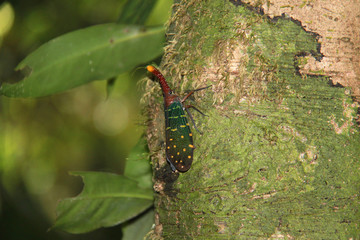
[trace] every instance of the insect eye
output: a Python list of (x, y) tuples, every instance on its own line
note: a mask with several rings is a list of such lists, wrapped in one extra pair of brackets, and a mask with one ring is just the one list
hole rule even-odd
[(173, 93), (170, 89), (169, 94), (173, 94)]

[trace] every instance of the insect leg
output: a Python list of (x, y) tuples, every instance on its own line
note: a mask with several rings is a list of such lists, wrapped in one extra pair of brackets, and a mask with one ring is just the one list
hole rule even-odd
[(167, 156), (166, 159), (168, 163), (169, 163), (172, 170), (174, 173), (176, 170), (176, 168), (175, 167), (172, 163), (168, 158)]
[(185, 105), (185, 109), (192, 108), (194, 109), (202, 115), (204, 116), (208, 116), (199, 110), (199, 109), (192, 105)]
[[(190, 107), (187, 107), (192, 105), (187, 105), (189, 106), (185, 106), (185, 109), (191, 120), (193, 124), (195, 129), (201, 134), (203, 133), (197, 129), (199, 128), (197, 128), (193, 118), (192, 115), (188, 109)], [(196, 107), (191, 106), (194, 108)], [(201, 113), (200, 110), (199, 112)]]

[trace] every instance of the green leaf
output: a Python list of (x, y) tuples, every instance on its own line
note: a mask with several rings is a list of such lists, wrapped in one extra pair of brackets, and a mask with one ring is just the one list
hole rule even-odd
[(123, 235), (122, 240), (143, 240), (146, 235), (148, 234), (152, 227), (155, 222), (154, 219), (155, 218), (154, 211), (153, 209), (149, 209), (149, 210), (136, 218), (124, 224), (126, 225), (122, 228), (123, 231)]
[(156, 0), (149, 0), (145, 1), (141, 0), (128, 0), (123, 8), (117, 23), (128, 24), (144, 24), (151, 12), (156, 2)]
[(123, 25), (112, 23), (110, 24), (98, 25), (69, 33), (52, 40), (44, 45), (28, 56), (18, 65), (16, 69), (22, 71), (25, 76), (24, 79), (14, 84), (4, 83), (0, 90), (0, 94), (11, 97), (37, 97), (49, 95), (59, 92), (96, 80), (101, 80), (108, 79), (131, 69), (140, 64), (148, 62), (161, 54), (163, 50), (164, 38), (164, 27), (159, 27), (146, 29), (141, 27)]
[(129, 179), (123, 176), (109, 173), (93, 172), (75, 172), (73, 175), (82, 177), (85, 186), (82, 192), (76, 197), (62, 200), (57, 207), (57, 219), (53, 227), (59, 229), (72, 233), (85, 233), (103, 227), (113, 226), (124, 222), (138, 215), (153, 205), (153, 193), (151, 189), (143, 189), (137, 186), (137, 182)]
[(149, 156), (149, 153), (145, 136), (142, 136), (136, 145), (131, 151), (126, 161), (124, 173), (125, 176), (137, 181), (141, 187), (146, 188), (152, 189), (152, 174)]

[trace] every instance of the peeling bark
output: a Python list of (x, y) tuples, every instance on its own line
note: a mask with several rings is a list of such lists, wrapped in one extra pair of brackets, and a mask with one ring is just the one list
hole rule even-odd
[(258, 8), (262, 8), (264, 13), (271, 18), (285, 14), (290, 17), (299, 20), (306, 31), (316, 32), (320, 36), (319, 41), (321, 44), (321, 51), (324, 57), (321, 61), (317, 61), (313, 58), (307, 59), (307, 63), (301, 69), (301, 74), (320, 74), (329, 76), (336, 86), (337, 83), (347, 87), (351, 87), (353, 96), (360, 100), (360, 5), (359, 1), (353, 0), (306, 1), (300, 0), (260, 1), (245, 1), (251, 6), (257, 4)]

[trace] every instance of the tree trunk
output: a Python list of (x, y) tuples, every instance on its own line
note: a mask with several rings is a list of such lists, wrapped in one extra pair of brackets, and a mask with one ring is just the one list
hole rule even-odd
[[(289, 1), (285, 8), (268, 0), (265, 5), (242, 2), (235, 0), (189, 1), (184, 0), (175, 4), (168, 32), (168, 43), (160, 69), (168, 80), (170, 86), (180, 95), (186, 90), (212, 85), (209, 89), (195, 93), (195, 105), (206, 113), (207, 117), (194, 113), (195, 120), (203, 135), (193, 131), (195, 148), (192, 168), (186, 173), (172, 172), (165, 158), (164, 135), (164, 117), (161, 93), (158, 83), (148, 81), (148, 92), (151, 97), (149, 101), (150, 118), (148, 132), (148, 140), (152, 155), (154, 178), (156, 222), (153, 238), (180, 239), (356, 239), (359, 235), (360, 181), (359, 177), (360, 135), (356, 121), (357, 105), (352, 99), (351, 90), (343, 86), (350, 86), (354, 92), (358, 91), (359, 68), (345, 60), (346, 43), (352, 43), (359, 50), (359, 27), (356, 37), (344, 35), (343, 41), (337, 27), (331, 33), (327, 26), (321, 27), (315, 7), (337, 9), (333, 6), (342, 2), (320, 2), (328, 6), (301, 5), (302, 1)], [(324, 52), (324, 46), (332, 33), (337, 39), (331, 48)], [(349, 21), (349, 15), (339, 13), (337, 23)], [(359, 53), (354, 51), (352, 59), (358, 63)], [(345, 70), (339, 67), (347, 65)]]

